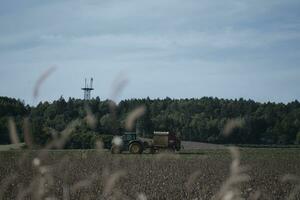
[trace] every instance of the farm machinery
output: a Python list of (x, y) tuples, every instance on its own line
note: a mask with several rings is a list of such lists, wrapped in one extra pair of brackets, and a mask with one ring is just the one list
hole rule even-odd
[(123, 152), (124, 151), (128, 151), (132, 154), (141, 154), (146, 150), (150, 150), (150, 153), (155, 153), (161, 150), (163, 150), (180, 151), (181, 147), (181, 142), (179, 138), (173, 133), (167, 132), (154, 132), (153, 137), (153, 139), (139, 138), (135, 132), (128, 132), (123, 135), (124, 136), (119, 137), (115, 137), (112, 141), (112, 143), (111, 152), (114, 154), (118, 154)]

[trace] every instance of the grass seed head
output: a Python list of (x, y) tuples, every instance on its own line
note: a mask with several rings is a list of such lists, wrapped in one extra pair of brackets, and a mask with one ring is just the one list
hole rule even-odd
[(8, 124), (10, 139), (12, 144), (19, 144), (20, 142), (17, 132), (16, 126), (15, 122), (13, 118), (9, 118), (8, 120)]

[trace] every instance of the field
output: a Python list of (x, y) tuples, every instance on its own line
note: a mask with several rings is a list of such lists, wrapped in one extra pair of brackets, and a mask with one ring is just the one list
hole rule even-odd
[[(186, 150), (181, 154), (170, 154), (166, 153), (154, 155), (149, 154), (139, 155), (112, 155), (107, 152), (94, 150), (84, 151), (80, 150), (48, 151), (0, 151), (0, 199), (142, 199), (232, 199), (236, 198), (255, 199), (299, 199), (299, 189), (300, 165), (300, 149), (249, 149), (233, 150), (231, 155), (227, 149), (220, 149), (211, 150)], [(240, 160), (238, 154), (240, 152)]]

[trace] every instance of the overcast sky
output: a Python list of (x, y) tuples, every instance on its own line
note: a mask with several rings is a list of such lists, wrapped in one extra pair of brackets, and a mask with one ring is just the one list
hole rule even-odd
[[(41, 101), (58, 99), (61, 95), (66, 98), (71, 97), (82, 98), (83, 94), (80, 89), (84, 84), (84, 77), (93, 77), (95, 88), (92, 97), (98, 96), (102, 99), (110, 98), (116, 80), (122, 84), (129, 80), (118, 99), (146, 97), (197, 98), (208, 96), (224, 98), (249, 98), (262, 102), (270, 101), (287, 102), (300, 98), (300, 0), (214, 0), (127, 0), (53, 0), (49, 1), (33, 0), (20, 1), (16, 0), (0, 1), (0, 96), (7, 96), (19, 98), (30, 104)], [(33, 89), (36, 82), (45, 71), (54, 66), (56, 69), (41, 86), (38, 98), (33, 99)]]

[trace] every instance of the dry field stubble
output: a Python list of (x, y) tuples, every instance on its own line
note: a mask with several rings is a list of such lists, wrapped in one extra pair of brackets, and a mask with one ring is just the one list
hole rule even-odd
[[(14, 151), (0, 152), (0, 178), (1, 182), (0, 193), (1, 199), (121, 199), (235, 199), (243, 198), (248, 199), (299, 199), (299, 192), (296, 187), (299, 188), (300, 164), (299, 150), (295, 149), (263, 149), (255, 150), (248, 149), (241, 151), (241, 163), (237, 160), (233, 160), (227, 150), (203, 150), (198, 154), (190, 154), (180, 155), (176, 154), (142, 155), (112, 155), (106, 152), (92, 151), (47, 151), (47, 156), (43, 155), (43, 158), (36, 159), (41, 152), (33, 151), (27, 151), (26, 159), (22, 159), (22, 151)], [(293, 176), (283, 176), (288, 174), (293, 174)]]

